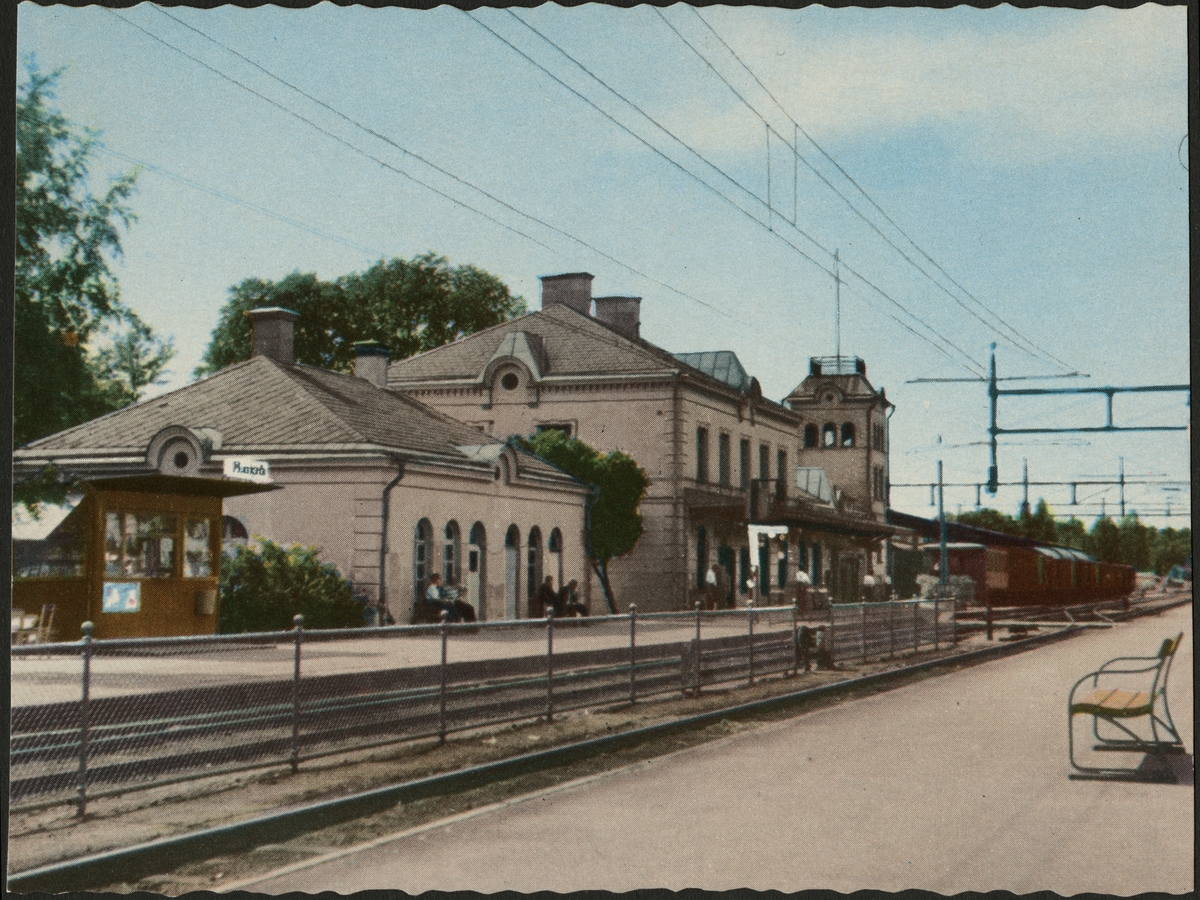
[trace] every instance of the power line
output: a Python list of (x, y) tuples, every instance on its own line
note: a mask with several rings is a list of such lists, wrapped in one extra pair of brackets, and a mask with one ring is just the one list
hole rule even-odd
[[(833, 157), (825, 151), (793, 117), (759, 78), (695, 7), (689, 7), (705, 27), (710, 31), (783, 113), (798, 133), (803, 133), (806, 138), (908, 242), (923, 257), (978, 306), (1003, 325), (1013, 336), (1004, 335), (993, 325), (965, 306), (959, 298), (947, 289), (901, 250), (852, 204), (849, 199), (808, 162), (795, 145), (791, 148), (797, 159), (804, 162), (806, 166), (845, 202), (849, 208), (874, 230), (907, 261), (977, 320), (1024, 352), (1044, 358), (1070, 369), (1069, 365), (1051, 354), (1023, 335), (960, 284), (907, 234)], [(658, 15), (685, 44), (705, 62), (708, 66), (752, 112), (765, 122), (766, 120), (715, 68), (665, 17), (660, 10), (656, 9)], [(1027, 348), (1032, 347), (1037, 354)]]
[[(834, 273), (792, 242), (734, 202), (730, 198), (662, 151), (546, 68), (474, 15), (464, 10), (464, 13), (489, 33), (557, 83), (580, 99), (670, 164), (732, 206), (756, 224), (775, 236), (830, 277), (834, 277)], [(762, 199), (726, 174), (683, 141), (676, 137), (633, 103), (625, 98), (575, 60), (560, 47), (514, 14), (516, 18), (613, 94), (636, 110), (653, 124), (760, 203), (765, 203)], [(963, 350), (868, 279), (849, 266), (845, 266), (847, 271), (881, 296), (889, 301), (961, 354), (982, 372), (982, 365)], [(802, 230), (793, 225), (798, 232), (824, 252), (831, 255), (830, 251)], [(936, 347), (930, 340), (909, 328), (915, 335)]]
[(251, 210), (316, 236), (383, 259), (387, 254), (381, 251), (363, 246), (352, 241), (318, 229), (303, 222), (284, 216), (269, 209), (239, 198), (186, 177), (107, 147), (101, 144), (96, 148), (102, 153), (131, 163), (169, 179), (186, 185), (235, 205)]
[[(273, 79), (343, 119), (354, 126), (459, 183), (481, 194), (496, 203), (517, 214), (575, 242), (636, 275), (709, 309), (727, 318), (737, 320), (732, 314), (668, 284), (623, 262), (580, 238), (537, 217), (523, 211), (485, 190), (437, 165), (424, 157), (405, 148), (392, 139), (359, 122), (286, 80), (276, 75), (258, 63), (156, 6), (159, 12), (248, 63)], [(556, 251), (533, 238), (529, 238), (552, 252)], [(518, 231), (522, 236), (530, 237)]]

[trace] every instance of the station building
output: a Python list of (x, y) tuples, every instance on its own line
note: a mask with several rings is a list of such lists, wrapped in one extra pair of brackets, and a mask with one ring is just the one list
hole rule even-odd
[(867, 381), (865, 364), (856, 358), (811, 359), (806, 377), (782, 403), (769, 400), (732, 351), (672, 354), (640, 337), (641, 297), (593, 297), (590, 273), (542, 277), (541, 310), (474, 334), (456, 342), (388, 365), (387, 385), (499, 439), (555, 428), (604, 452), (621, 449), (645, 468), (651, 483), (641, 506), (645, 533), (633, 553), (610, 564), (610, 578), (620, 606), (636, 601), (641, 610), (686, 609), (702, 595), (706, 571), (713, 562), (725, 567), (737, 599), (746, 599), (749, 577), (756, 576), (756, 596), (775, 602), (792, 602), (798, 571), (842, 601), (858, 600), (867, 576), (884, 581), (887, 538), (898, 530), (886, 523), (887, 417), (893, 406)]
[[(462, 587), (481, 619), (515, 618), (528, 612), (519, 589), (553, 574), (556, 585), (575, 578), (585, 599), (594, 591), (586, 554), (586, 504), (593, 489), (552, 466), (385, 386), (386, 350), (377, 344), (361, 344), (355, 376), (295, 363), (293, 353), (294, 312), (273, 308), (252, 310), (253, 357), (181, 388), (28, 444), (14, 451), (14, 475), (17, 480), (51, 467), (84, 483), (86, 495), (48, 513), (55, 519), (38, 539), (14, 544), (14, 591), (25, 592), (29, 604), (44, 595), (60, 602), (59, 633), (71, 640), (85, 618), (96, 622), (98, 635), (208, 633), (215, 629), (215, 610), (193, 615), (190, 577), (203, 578), (206, 590), (215, 587), (221, 539), (267, 538), (279, 543), (313, 545), (351, 581), (355, 592), (405, 624), (434, 572), (442, 572), (446, 584)], [(104, 609), (103, 591), (116, 582), (139, 585), (142, 602), (137, 617)], [(168, 609), (157, 590), (170, 579), (182, 583), (182, 600)], [(204, 547), (208, 566), (188, 568)], [(255, 481), (269, 481), (273, 490), (256, 490)], [(79, 588), (90, 578), (96, 591)]]

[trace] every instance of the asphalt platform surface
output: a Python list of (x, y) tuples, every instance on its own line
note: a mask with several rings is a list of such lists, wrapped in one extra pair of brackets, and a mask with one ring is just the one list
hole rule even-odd
[[(900, 890), (913, 888), (945, 894), (991, 890), (1128, 895), (1146, 892), (1188, 893), (1194, 890), (1194, 771), (1192, 607), (1183, 606), (948, 674), (783, 721), (765, 724), (677, 753), (492, 806), (290, 867), (235, 887), (266, 893), (399, 889), (413, 894), (428, 890), (520, 891), (634, 890), (638, 888)], [(1174, 784), (1068, 780), (1066, 705), (1071, 683), (1113, 656), (1153, 656), (1164, 637), (1186, 633), (1170, 677), (1169, 702), (1188, 754), (1173, 757)], [(1107, 753), (1104, 763), (1151, 766), (1137, 754)]]

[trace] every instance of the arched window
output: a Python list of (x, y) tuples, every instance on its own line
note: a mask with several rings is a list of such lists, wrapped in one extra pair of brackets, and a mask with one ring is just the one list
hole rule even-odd
[(837, 446), (837, 428), (835, 424), (830, 422), (825, 424), (822, 428), (821, 441), (822, 448), (832, 448)]
[(811, 423), (805, 426), (804, 431), (803, 446), (807, 449), (818, 447), (818, 430), (815, 424)]
[(697, 567), (696, 571), (697, 585), (698, 589), (704, 589), (705, 585), (705, 580), (708, 568), (707, 543), (707, 536), (705, 527), (700, 526), (697, 531), (697, 542), (696, 559)]
[(527, 555), (527, 597), (531, 602), (542, 580), (542, 536), (539, 528), (535, 525), (529, 532)]
[(557, 578), (556, 584), (556, 588), (561, 590), (564, 584), (563, 547), (562, 537), (560, 529), (556, 527), (550, 533), (547, 543), (547, 550), (555, 557), (554, 560)]
[(420, 598), (428, 585), (428, 580), (431, 573), (432, 551), (432, 526), (428, 519), (421, 519), (414, 528), (413, 577), (414, 597)]
[(444, 531), (443, 566), (443, 581), (446, 586), (457, 586), (460, 582), (461, 553), (460, 542), (460, 531), (456, 521), (452, 520), (446, 524)]
[(855, 429), (853, 423), (847, 422), (841, 426), (841, 447), (853, 447), (855, 442)]

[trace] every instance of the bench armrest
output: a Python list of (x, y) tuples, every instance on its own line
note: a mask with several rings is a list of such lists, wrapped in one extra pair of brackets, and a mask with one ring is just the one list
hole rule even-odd
[[(1162, 665), (1163, 660), (1158, 657), (1120, 657), (1105, 662), (1095, 674), (1123, 673), (1128, 674), (1152, 671)], [(1147, 664), (1136, 668), (1109, 668), (1115, 664), (1122, 662), (1141, 662)]]

